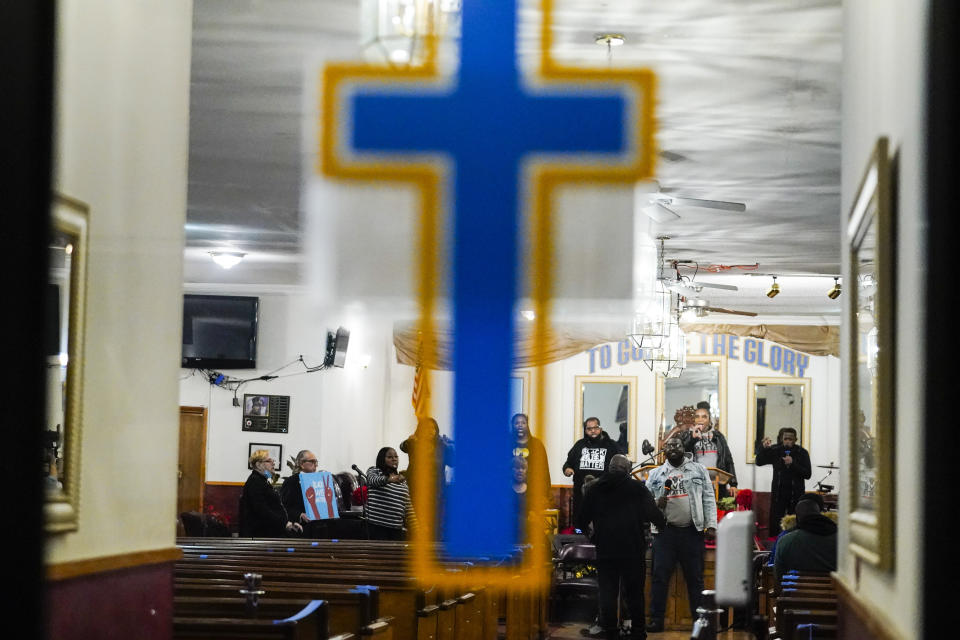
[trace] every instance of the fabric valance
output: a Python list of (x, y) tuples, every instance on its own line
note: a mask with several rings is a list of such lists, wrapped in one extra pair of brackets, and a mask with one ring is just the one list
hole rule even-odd
[[(811, 355), (839, 355), (839, 326), (789, 325), (745, 325), (698, 323), (682, 324), (684, 332), (706, 334), (728, 334), (769, 340)], [(623, 340), (627, 336), (622, 332), (592, 330), (581, 327), (554, 327), (548, 333), (547, 345), (541, 364), (535, 361), (533, 355), (532, 334), (528, 331), (521, 332), (517, 339), (514, 360), (514, 369), (521, 369), (563, 360), (601, 344)], [(452, 333), (446, 329), (435, 329), (436, 358), (429, 360), (421, 357), (421, 340), (415, 323), (395, 324), (393, 340), (399, 363), (414, 366), (420, 365), (432, 370), (450, 370), (452, 366), (450, 360)]]

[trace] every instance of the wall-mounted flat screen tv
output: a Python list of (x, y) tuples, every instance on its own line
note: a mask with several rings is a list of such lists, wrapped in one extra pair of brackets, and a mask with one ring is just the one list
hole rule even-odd
[(259, 298), (253, 297), (187, 294), (184, 298), (183, 317), (182, 366), (188, 368), (251, 369), (256, 367), (258, 316)]

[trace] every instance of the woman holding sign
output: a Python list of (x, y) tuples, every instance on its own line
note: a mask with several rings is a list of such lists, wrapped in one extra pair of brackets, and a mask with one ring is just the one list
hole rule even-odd
[(302, 533), (302, 525), (290, 521), (279, 496), (267, 479), (273, 476), (275, 462), (267, 451), (262, 449), (254, 452), (249, 459), (249, 466), (252, 471), (244, 486), (240, 499), (239, 520), (239, 536), (244, 537), (282, 537), (288, 534)]
[(369, 533), (371, 539), (388, 540), (404, 540), (404, 524), (409, 530), (417, 526), (407, 483), (403, 476), (398, 473), (399, 456), (393, 448), (385, 447), (378, 452), (375, 465), (367, 470), (368, 496), (366, 508)]

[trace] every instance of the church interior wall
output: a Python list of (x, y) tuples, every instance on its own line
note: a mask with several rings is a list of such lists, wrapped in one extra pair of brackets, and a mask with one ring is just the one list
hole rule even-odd
[(190, 51), (192, 14), (190, 2), (132, 3), (122, 0), (58, 3), (56, 35), (56, 92), (53, 190), (89, 205), (89, 236), (86, 290), (85, 349), (81, 365), (83, 381), (77, 530), (46, 537), (46, 560), (48, 577), (46, 625), (51, 638), (84, 638), (123, 635), (147, 639), (170, 637), (172, 595), (169, 588), (176, 533), (177, 384), (187, 163)]
[[(842, 517), (839, 530), (840, 558), (839, 574), (878, 624), (890, 629), (894, 637), (922, 637), (921, 605), (922, 591), (922, 536), (927, 527), (918, 482), (911, 479), (913, 472), (924, 464), (924, 440), (914, 422), (923, 414), (925, 371), (922, 360), (924, 328), (925, 237), (924, 138), (926, 39), (929, 2), (902, 0), (844, 2), (844, 32), (842, 133), (842, 221), (846, 219), (878, 135), (890, 137), (890, 153), (897, 156), (896, 225), (897, 280), (896, 285), (896, 328), (895, 419), (894, 546), (893, 570), (884, 572), (844, 552), (849, 542), (849, 522)], [(855, 391), (848, 388), (847, 362), (841, 377), (845, 398)], [(840, 439), (847, 474), (850, 452), (845, 438)], [(849, 421), (848, 408), (844, 404), (844, 425)], [(849, 274), (849, 260), (845, 254), (844, 272)]]
[[(172, 546), (175, 527), (176, 482), (169, 470), (175, 468), (177, 445), (176, 405), (179, 328), (184, 213), (186, 205), (187, 127), (191, 14), (188, 3), (143, 6), (116, 0), (97, 0), (88, 4), (64, 3), (58, 13), (57, 96), (54, 190), (90, 205), (86, 317), (79, 529), (74, 533), (52, 536), (48, 543), (48, 562), (55, 563), (102, 555)], [(127, 514), (121, 527), (117, 513)]]
[[(207, 482), (241, 483), (248, 474), (245, 463), (249, 442), (282, 443), (285, 460), (304, 447), (316, 452), (321, 467), (335, 472), (348, 470), (351, 464), (370, 466), (380, 446), (396, 446), (416, 428), (412, 404), (413, 368), (396, 362), (390, 323), (359, 312), (341, 323), (352, 332), (345, 367), (245, 384), (238, 393), (290, 395), (290, 432), (281, 434), (242, 431), (242, 408), (232, 406), (233, 392), (211, 385), (201, 373), (181, 369), (180, 404), (208, 407)], [(537, 416), (530, 406), (532, 432), (546, 442), (552, 484), (568, 486), (571, 481), (560, 472), (568, 450), (583, 432), (575, 417), (575, 382), (578, 375), (629, 376), (637, 379), (636, 450), (645, 438), (656, 444), (659, 426), (655, 417), (656, 378), (643, 363), (635, 361), (602, 369), (584, 352), (545, 367), (545, 416)], [(260, 293), (245, 291), (244, 295), (259, 295), (261, 304), (257, 371), (222, 371), (235, 378), (249, 378), (269, 373), (302, 355), (308, 365), (321, 362), (327, 332), (338, 324), (333, 316), (324, 318), (311, 311), (308, 299), (296, 293)], [(811, 379), (811, 456), (814, 466), (839, 460), (839, 362), (837, 358), (812, 356), (804, 376)], [(727, 358), (727, 434), (742, 487), (768, 491), (772, 475), (769, 467), (747, 465), (747, 379), (752, 376), (787, 376), (761, 366)], [(430, 386), (431, 412), (445, 435), (452, 436), (453, 372), (432, 371)], [(302, 370), (302, 364), (278, 371), (280, 376)], [(616, 426), (605, 420), (604, 425), (614, 439)], [(366, 368), (356, 363), (370, 356)], [(401, 468), (406, 464), (406, 455), (400, 452)], [(290, 473), (285, 464), (280, 467), (284, 476)], [(829, 480), (838, 487), (836, 473)], [(229, 294), (237, 291), (225, 289), (218, 293)], [(673, 408), (668, 408), (668, 418), (672, 420)]]

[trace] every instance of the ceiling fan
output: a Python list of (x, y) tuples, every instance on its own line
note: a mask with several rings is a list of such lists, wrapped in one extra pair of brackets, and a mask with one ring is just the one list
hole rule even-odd
[(733, 285), (695, 281), (691, 280), (685, 281), (679, 274), (678, 266), (684, 264), (694, 264), (693, 260), (673, 260), (669, 263), (675, 275), (675, 279), (661, 279), (667, 288), (685, 298), (696, 298), (704, 288), (732, 291), (738, 291), (738, 287)]
[(664, 260), (665, 242), (670, 236), (661, 235), (657, 238), (660, 243), (659, 253), (660, 257), (659, 261), (660, 267), (658, 278), (662, 285), (678, 296), (678, 312), (690, 311), (698, 318), (704, 317), (710, 312), (749, 316), (757, 316), (757, 313), (711, 306), (708, 301), (698, 297), (704, 288), (732, 291), (738, 291), (738, 287), (732, 285), (694, 281), (689, 279), (685, 281), (679, 272), (680, 265), (694, 264), (693, 260)]
[(736, 310), (710, 306), (709, 301), (699, 298), (689, 299), (681, 296), (680, 303), (680, 310), (682, 314), (687, 311), (691, 311), (695, 317), (700, 318), (704, 317), (711, 312), (746, 316), (753, 317), (758, 315), (757, 313), (748, 311)]
[(650, 191), (646, 188), (649, 183), (638, 183), (635, 194), (636, 200), (641, 211), (656, 222), (662, 223), (681, 218), (680, 214), (675, 210), (676, 207), (687, 206), (737, 212), (742, 212), (746, 210), (745, 203), (682, 197), (662, 192), (659, 182), (652, 180), (652, 184), (656, 187), (656, 191)]

